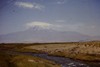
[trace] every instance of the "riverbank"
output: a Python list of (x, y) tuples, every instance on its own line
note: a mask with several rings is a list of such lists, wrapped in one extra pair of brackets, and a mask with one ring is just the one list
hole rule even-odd
[[(92, 41), (88, 42), (73, 42), (57, 43), (26, 43), (28, 44), (22, 43), (6, 43), (6, 44), (4, 43), (0, 44), (0, 48), (1, 54), (0, 52), (0, 59), (4, 60), (2, 61), (0, 61), (0, 65), (4, 65), (0, 67), (16, 67), (17, 64), (17, 67), (23, 67), (28, 66), (33, 67), (37, 67), (33, 65), (44, 65), (42, 67), (48, 67), (45, 65), (49, 65), (49, 67), (55, 67), (59, 66), (62, 67), (70, 65), (70, 67), (76, 66), (77, 67), (79, 66), (81, 61), (82, 61), (83, 66), (81, 67), (100, 67), (100, 41)], [(15, 52), (15, 53), (11, 53), (13, 54), (13, 56), (11, 55), (5, 54), (6, 52), (9, 53), (8, 51)], [(42, 64), (41, 63), (41, 62), (35, 63), (34, 64), (33, 60), (35, 61), (39, 61), (42, 60), (42, 63)], [(25, 55), (23, 55), (23, 53), (27, 53), (28, 53), (29, 56)], [(20, 53), (22, 53), (22, 54), (17, 54), (16, 56), (16, 51), (17, 52)], [(86, 62), (85, 65), (87, 66), (84, 66), (84, 61)], [(71, 57), (72, 61), (70, 63), (70, 59)], [(31, 60), (27, 61), (28, 59), (33, 59)], [(58, 61), (56, 64), (56, 59)], [(2, 56), (1, 52), (2, 53), (4, 53)], [(43, 61), (45, 60), (48, 62)], [(32, 62), (32, 63), (29, 62), (33, 61)], [(61, 61), (61, 63), (58, 62)], [(75, 59), (75, 64), (74, 62)], [(35, 58), (37, 57), (37, 59)], [(77, 64), (78, 62), (78, 66)], [(58, 65), (56, 66), (54, 65)], [(40, 67), (42, 66), (38, 66)], [(36, 57), (35, 56), (36, 54)], [(40, 58), (42, 59), (39, 59)], [(57, 64), (58, 63), (60, 64)]]
[(0, 55), (0, 67), (61, 67), (61, 65), (59, 64), (57, 64), (53, 61), (48, 60), (34, 56), (26, 54), (14, 52), (14, 53), (11, 51), (12, 52), (8, 51), (3, 51), (4, 53), (1, 52)]
[(29, 52), (44, 53), (48, 53), (49, 55), (58, 56), (66, 57), (80, 60), (89, 61), (99, 62), (100, 60), (100, 42), (98, 41), (94, 41), (92, 42), (82, 42), (70, 43), (56, 44), (45, 44), (39, 45), (27, 46), (22, 48), (21, 51)]

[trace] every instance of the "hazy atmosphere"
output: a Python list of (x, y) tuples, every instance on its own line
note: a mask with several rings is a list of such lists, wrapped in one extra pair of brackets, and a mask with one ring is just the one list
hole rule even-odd
[[(18, 34), (26, 31), (28, 32), (33, 29), (35, 29), (35, 32), (40, 30), (46, 30), (48, 32), (47, 30), (50, 30), (60, 32), (64, 32), (59, 34), (61, 35), (65, 35), (62, 33), (66, 32), (77, 33), (83, 35), (87, 37), (88, 36), (100, 36), (100, 0), (0, 0), (0, 39), (1, 41), (4, 40), (8, 41), (7, 38), (12, 37), (11, 39), (15, 39), (13, 38), (18, 36), (14, 36), (16, 34)], [(28, 38), (28, 36), (31, 37), (31, 35), (27, 33), (27, 36), (28, 40), (23, 40), (26, 41), (33, 41), (33, 39), (32, 38)], [(13, 36), (9, 36), (8, 37), (6, 36), (11, 34), (15, 34)], [(49, 36), (45, 37), (47, 39), (52, 36), (47, 35)], [(33, 37), (34, 35), (36, 36), (39, 35), (39, 33), (37, 35), (33, 33)], [(63, 39), (62, 39), (58, 41), (63, 41)], [(40, 34), (42, 37), (43, 35), (40, 33)], [(6, 38), (4, 37), (5, 35), (6, 37)], [(37, 37), (37, 39), (36, 42), (38, 39)], [(82, 39), (77, 39), (80, 40)], [(24, 37), (23, 39), (25, 39)], [(17, 41), (16, 39), (15, 41)]]

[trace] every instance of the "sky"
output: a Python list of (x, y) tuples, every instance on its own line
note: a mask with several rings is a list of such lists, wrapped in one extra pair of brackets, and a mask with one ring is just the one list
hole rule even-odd
[(35, 26), (37, 26), (44, 29), (51, 29), (59, 31), (73, 31), (81, 33), (86, 35), (93, 36), (100, 36), (100, 0), (0, 0), (0, 35), (2, 35), (15, 32), (22, 31), (29, 29)]

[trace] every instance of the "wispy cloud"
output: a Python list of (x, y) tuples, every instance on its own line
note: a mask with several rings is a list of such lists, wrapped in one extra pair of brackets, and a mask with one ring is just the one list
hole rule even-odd
[(55, 23), (57, 24), (48, 22), (46, 22), (35, 21), (25, 24), (26, 29), (34, 28), (45, 29), (49, 29), (61, 31), (77, 31), (81, 25), (82, 26), (84, 25), (82, 24), (66, 24), (68, 25), (57, 23), (59, 24)]
[(16, 5), (20, 7), (33, 9), (37, 9), (40, 10), (44, 8), (44, 6), (40, 4), (36, 3), (23, 2), (15, 2), (15, 6)]
[(29, 8), (33, 8), (34, 7), (33, 4), (25, 2), (17, 2), (14, 4), (20, 7)]
[(55, 3), (60, 4), (65, 4), (66, 2), (66, 0), (57, 0), (57, 2)]
[(36, 21), (28, 23), (25, 25), (29, 28), (37, 26), (43, 28), (47, 28), (51, 26), (52, 26), (52, 24), (44, 22), (41, 22)]
[(57, 24), (53, 24), (45, 22), (34, 21), (34, 22), (27, 23), (25, 26), (29, 29), (30, 28), (34, 27), (38, 27), (44, 29), (51, 29), (56, 30), (62, 27), (62, 26)]

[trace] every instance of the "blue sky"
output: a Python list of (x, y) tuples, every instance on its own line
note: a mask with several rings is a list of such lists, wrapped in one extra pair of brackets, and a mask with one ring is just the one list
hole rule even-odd
[(0, 0), (0, 35), (2, 34), (6, 34), (14, 32), (23, 31), (31, 28), (35, 26), (38, 26), (42, 28), (52, 29), (60, 31), (73, 31), (81, 33), (86, 35), (95, 36), (100, 36), (100, 0)]

